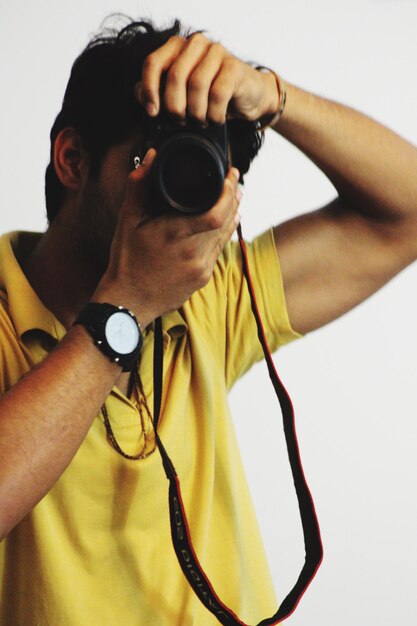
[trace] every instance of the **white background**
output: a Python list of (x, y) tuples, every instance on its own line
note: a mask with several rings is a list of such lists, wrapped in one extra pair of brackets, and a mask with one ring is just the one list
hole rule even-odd
[[(340, 320), (281, 351), (275, 360), (295, 403), (302, 456), (320, 516), (326, 559), (317, 577), (289, 623), (294, 626), (409, 625), (417, 624), (416, 451), (417, 292), (417, 266), (412, 266), (371, 299)], [(0, 231), (44, 229), (43, 176), (49, 153), (49, 131), (60, 105), (72, 62), (108, 13), (117, 11), (156, 19), (159, 25), (176, 16), (196, 28), (205, 28), (238, 56), (272, 66), (291, 82), (362, 110), (417, 143), (417, 2), (412, 0), (338, 0), (213, 1), (199, 4), (195, 0), (109, 1), (3, 1), (0, 6), (1, 104)], [(302, 542), (277, 411), (264, 366), (258, 365), (232, 392), (232, 407), (279, 598), (291, 587), (303, 560)], [(241, 209), (246, 236), (251, 237), (271, 224), (327, 203), (335, 192), (323, 175), (299, 152), (270, 130), (266, 144), (247, 177)]]

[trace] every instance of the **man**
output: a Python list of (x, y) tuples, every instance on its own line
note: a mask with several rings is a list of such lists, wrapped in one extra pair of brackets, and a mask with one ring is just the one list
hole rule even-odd
[[(180, 476), (196, 552), (220, 596), (241, 619), (254, 624), (275, 612), (276, 604), (227, 409), (227, 390), (261, 356), (236, 246), (229, 242), (239, 220), (237, 212), (240, 196), (237, 185), (260, 145), (254, 130), (256, 120), (271, 120), (283, 105), (283, 83), (271, 72), (258, 71), (200, 33), (185, 38), (177, 21), (170, 30), (156, 32), (148, 23), (132, 24), (118, 35), (97, 40), (75, 64), (61, 112), (51, 132), (51, 163), (47, 171), (47, 208), (51, 226), (42, 237), (23, 236), (1, 239), (1, 381), (4, 394), (0, 403), (0, 518), (2, 590), (1, 624), (202, 625), (218, 623), (197, 600), (178, 567), (171, 544), (165, 479), (152, 425), (153, 389), (152, 359), (156, 318), (163, 316), (164, 384), (159, 432)], [(288, 83), (286, 107), (274, 129), (306, 153), (331, 180), (339, 195), (330, 205), (276, 227), (253, 242), (248, 251), (259, 303), (273, 349), (335, 319), (372, 294), (417, 257), (417, 151), (401, 138), (355, 111), (304, 92)], [(206, 213), (190, 218), (169, 214), (154, 216), (148, 178), (157, 152), (150, 150), (139, 168), (130, 173), (129, 160), (132, 146), (142, 141), (144, 124), (162, 110), (177, 118), (229, 124), (231, 162), (239, 171), (229, 170), (220, 200)], [(89, 327), (113, 311), (89, 305), (106, 303), (131, 309), (142, 327), (143, 347), (133, 341), (125, 351), (136, 359), (115, 361), (106, 345), (95, 346)]]

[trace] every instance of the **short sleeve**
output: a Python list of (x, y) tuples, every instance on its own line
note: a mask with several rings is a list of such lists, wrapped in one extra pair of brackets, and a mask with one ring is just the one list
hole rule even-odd
[[(230, 389), (236, 381), (240, 377), (256, 362), (264, 357), (258, 337), (256, 324), (252, 311), (248, 287), (242, 271), (242, 263), (239, 242), (232, 242), (226, 249), (222, 259), (227, 302), (226, 315), (225, 365), (227, 386)], [(288, 317), (281, 271), (272, 228), (245, 245), (246, 246), (249, 268), (257, 302), (269, 347), (272, 352), (293, 340), (302, 336), (292, 329)]]

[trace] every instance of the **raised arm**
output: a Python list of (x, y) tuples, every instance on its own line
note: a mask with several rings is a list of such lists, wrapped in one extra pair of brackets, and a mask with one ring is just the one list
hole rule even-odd
[[(330, 205), (276, 227), (275, 236), (282, 268), (290, 320), (295, 330), (304, 333), (326, 324), (350, 309), (370, 295), (417, 257), (417, 150), (392, 132), (356, 111), (313, 95), (288, 84), (287, 107), (274, 129), (299, 148), (322, 169), (335, 186), (339, 196)], [(156, 115), (162, 106), (177, 118), (184, 118), (187, 114), (202, 122), (211, 121), (223, 124), (227, 118), (236, 117), (254, 121), (272, 113), (280, 106), (277, 82), (272, 72), (262, 73), (235, 57), (218, 43), (212, 42), (200, 33), (188, 38), (174, 37), (147, 58), (136, 96), (152, 116)], [(166, 73), (165, 90), (161, 92), (161, 76)]]
[(417, 149), (399, 136), (368, 117), (350, 108), (313, 95), (288, 84), (287, 106), (284, 114), (274, 129), (299, 148), (326, 174), (337, 190), (338, 197), (328, 205), (316, 211), (302, 215), (275, 228), (275, 238), (283, 274), (289, 316), (294, 329), (302, 333), (318, 328), (346, 312), (372, 294), (417, 257)]

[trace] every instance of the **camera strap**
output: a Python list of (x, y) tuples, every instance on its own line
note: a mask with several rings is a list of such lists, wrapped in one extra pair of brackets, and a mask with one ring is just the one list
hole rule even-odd
[[(293, 613), (320, 566), (323, 556), (323, 551), (318, 521), (312, 497), (303, 471), (297, 439), (293, 406), (290, 398), (277, 373), (267, 342), (255, 297), (241, 228), (239, 225), (238, 234), (242, 257), (242, 266), (250, 296), (252, 311), (257, 324), (259, 340), (262, 346), (270, 377), (280, 404), (287, 449), (302, 523), (305, 551), (305, 560), (304, 565), (295, 584), (274, 615), (259, 622), (256, 626), (270, 626), (280, 623)], [(221, 601), (203, 570), (193, 547), (189, 528), (182, 499), (179, 478), (157, 432), (157, 427), (161, 406), (163, 371), (163, 341), (161, 317), (155, 321), (154, 370), (154, 423), (156, 439), (166, 475), (169, 481), (169, 505), (172, 541), (180, 566), (189, 583), (200, 600), (222, 625), (248, 626), (245, 622), (241, 621), (236, 614)]]

